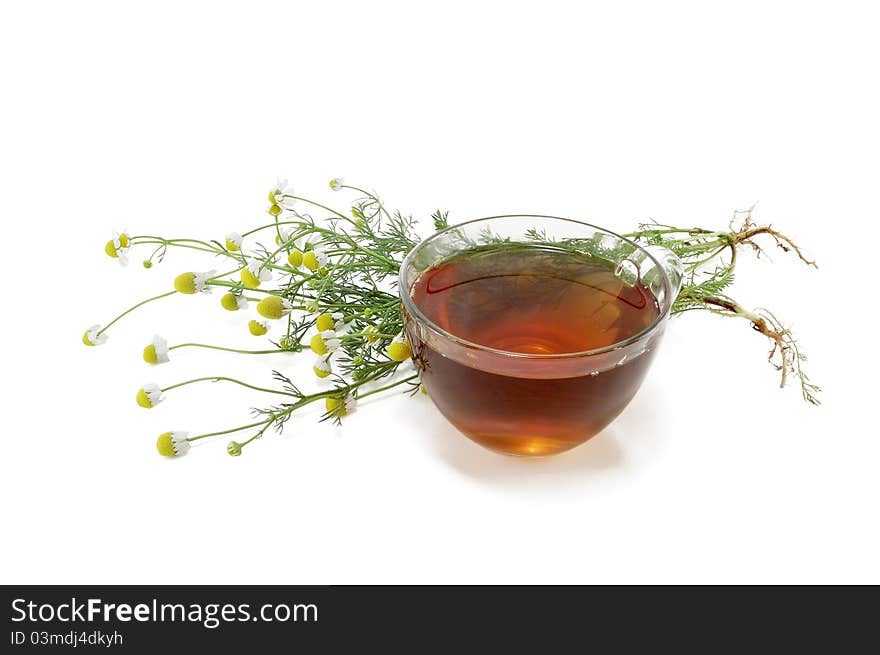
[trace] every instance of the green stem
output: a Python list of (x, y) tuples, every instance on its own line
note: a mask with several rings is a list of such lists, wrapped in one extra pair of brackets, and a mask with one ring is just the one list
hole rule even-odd
[[(392, 361), (381, 364), (373, 374), (362, 380), (347, 385), (342, 389), (333, 389), (305, 396), (299, 401), (288, 406), (283, 410), (277, 413), (273, 412), (268, 419), (228, 430), (201, 435), (189, 439), (190, 441), (210, 436), (216, 436), (244, 430), (261, 425), (264, 427), (248, 440), (240, 444), (242, 448), (262, 435), (271, 424), (281, 417), (291, 413), (296, 410), (318, 400), (331, 397), (338, 397), (341, 391), (344, 394), (373, 380), (384, 373), (390, 368), (395, 368), (401, 363)], [(375, 393), (405, 381), (401, 380), (384, 388), (372, 391), (362, 397)]]
[(420, 374), (415, 374), (411, 376), (394, 382), (379, 388), (367, 392), (360, 395), (359, 398), (365, 398), (371, 395), (382, 392), (402, 384), (418, 378)]
[(286, 352), (288, 351), (280, 349), (270, 350), (244, 350), (205, 344), (197, 343), (184, 343), (169, 347), (169, 351), (185, 347), (195, 347), (244, 354), (270, 354), (275, 353)]
[(182, 387), (187, 385), (204, 381), (224, 381), (231, 382), (244, 387), (263, 392), (290, 396), (294, 395), (287, 392), (255, 386), (236, 379), (223, 376), (206, 376), (174, 384), (161, 389), (162, 392), (166, 392), (176, 388)]
[(289, 195), (283, 195), (282, 198), (289, 198), (302, 201), (325, 210), (343, 219), (348, 220), (348, 217), (333, 209), (315, 201), (302, 197), (295, 196)]
[(96, 333), (96, 336), (102, 334), (110, 327), (132, 311), (146, 304), (172, 295), (177, 293), (177, 291), (173, 290), (172, 291), (149, 298), (138, 303), (126, 310), (111, 321), (109, 323)]
[[(190, 249), (202, 252), (208, 252), (214, 254), (221, 254), (236, 258), (234, 254), (228, 251), (217, 248), (207, 243), (196, 240), (186, 239), (168, 240), (160, 237), (142, 236), (142, 237), (132, 237), (132, 245), (145, 244), (157, 244), (161, 246), (171, 246)], [(191, 245), (192, 242), (201, 245)]]
[(260, 430), (248, 439), (240, 444), (240, 448), (242, 448), (253, 441), (261, 437), (269, 427), (274, 419), (274, 418), (266, 422), (266, 423)]
[(378, 204), (379, 208), (386, 216), (391, 221), (391, 216), (384, 206), (380, 199), (372, 193), (357, 187), (342, 184), (340, 188), (346, 188), (363, 194), (368, 197), (372, 199)]
[[(233, 433), (261, 425), (268, 422), (264, 420), (246, 425), (221, 431), (203, 434), (185, 439), (190, 442), (209, 437)], [(267, 420), (269, 421), (274, 420), (274, 418)]]
[(357, 333), (348, 333), (337, 336), (342, 342), (356, 340), (359, 338), (372, 339), (376, 340), (384, 338), (393, 339), (396, 335), (387, 334), (378, 332), (373, 333), (367, 332), (361, 332)]

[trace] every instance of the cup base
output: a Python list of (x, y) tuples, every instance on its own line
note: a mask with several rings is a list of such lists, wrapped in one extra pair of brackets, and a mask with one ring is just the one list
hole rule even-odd
[(513, 457), (524, 458), (540, 458), (556, 455), (572, 449), (588, 441), (595, 435), (591, 435), (579, 440), (566, 440), (543, 436), (504, 435), (492, 434), (471, 433), (459, 430), (468, 438), (479, 445), (493, 452)]

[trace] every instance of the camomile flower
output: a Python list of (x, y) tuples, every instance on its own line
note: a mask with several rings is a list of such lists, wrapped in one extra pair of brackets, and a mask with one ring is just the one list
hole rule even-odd
[(105, 244), (105, 253), (112, 258), (118, 259), (121, 265), (125, 266), (128, 262), (127, 254), (130, 247), (130, 236), (124, 231), (121, 233), (115, 233), (112, 239)]
[(267, 211), (271, 215), (276, 217), (281, 214), (283, 210), (291, 208), (295, 202), (295, 198), (289, 197), (294, 195), (294, 191), (292, 187), (288, 186), (287, 180), (279, 178), (276, 184), (270, 191), (268, 195), (270, 205)]
[(370, 325), (363, 329), (364, 338), (369, 342), (374, 343), (379, 340), (379, 329), (375, 326)]
[(238, 252), (241, 248), (243, 240), (242, 236), (236, 232), (229, 232), (225, 237), (225, 244), (228, 251), (233, 252)]
[(335, 312), (331, 313), (323, 313), (317, 317), (315, 325), (318, 331), (333, 330), (340, 331), (344, 325), (344, 315), (340, 312)]
[(319, 355), (323, 355), (336, 351), (339, 347), (341, 342), (334, 330), (326, 330), (314, 335), (311, 339), (310, 344), (312, 351)]
[(136, 396), (136, 401), (139, 406), (146, 408), (153, 408), (165, 398), (160, 387), (157, 384), (149, 383), (140, 388)]
[(277, 182), (270, 191), (269, 196), (269, 201), (274, 204), (283, 204), (285, 201), (291, 204), (295, 201), (289, 198), (284, 198), (284, 196), (290, 196), (294, 195), (294, 191), (292, 187), (288, 185), (288, 179), (277, 178)]
[(101, 332), (101, 325), (97, 324), (88, 328), (84, 333), (82, 339), (83, 343), (88, 346), (96, 346), (104, 344), (107, 339), (107, 335)]
[(309, 270), (313, 272), (325, 266), (327, 262), (327, 257), (318, 246), (312, 249), (307, 251), (303, 255), (303, 265)]
[(288, 255), (288, 262), (290, 266), (294, 268), (298, 268), (302, 265), (303, 261), (303, 252), (297, 249), (293, 249)]
[(278, 296), (270, 295), (260, 301), (257, 306), (257, 310), (259, 314), (266, 318), (277, 320), (288, 314), (292, 311), (293, 306), (288, 299)]
[(341, 178), (333, 178), (329, 183), (330, 189), (334, 191), (340, 191), (344, 184), (344, 180)]
[(248, 300), (243, 296), (230, 292), (225, 294), (221, 298), (221, 306), (228, 311), (236, 311), (246, 309), (248, 305)]
[(271, 272), (268, 268), (264, 267), (264, 261), (254, 258), (248, 258), (246, 267), (241, 269), (240, 278), (244, 286), (248, 288), (255, 289), (259, 287), (261, 282), (271, 280), (272, 276)]
[(180, 293), (190, 295), (197, 293), (210, 293), (211, 288), (207, 281), (216, 275), (216, 270), (210, 270), (212, 271), (193, 273), (195, 272), (188, 272), (178, 275), (174, 281), (174, 289)]
[(255, 336), (262, 336), (266, 334), (270, 328), (270, 325), (264, 321), (250, 320), (248, 324), (248, 328), (251, 334)]
[(385, 351), (391, 359), (395, 361), (402, 362), (408, 359), (412, 356), (412, 352), (411, 347), (406, 337), (402, 332), (396, 336), (394, 338)]
[(325, 399), (325, 408), (327, 414), (335, 416), (343, 416), (351, 413), (356, 409), (357, 401), (355, 397), (349, 393), (343, 398), (329, 397)]
[(276, 245), (280, 245), (288, 242), (293, 234), (292, 230), (279, 225), (276, 229), (276, 233), (275, 240)]
[(190, 448), (190, 444), (187, 438), (188, 432), (167, 432), (160, 435), (157, 440), (157, 448), (160, 454), (167, 457), (183, 456)]
[(332, 370), (328, 357), (324, 356), (319, 356), (313, 365), (313, 371), (318, 378), (326, 378), (331, 374)]
[(156, 334), (150, 344), (145, 347), (143, 351), (143, 358), (147, 363), (155, 365), (169, 361), (169, 351), (166, 340)]

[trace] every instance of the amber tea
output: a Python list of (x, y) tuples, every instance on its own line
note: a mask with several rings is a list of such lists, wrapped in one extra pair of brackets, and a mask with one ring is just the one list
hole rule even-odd
[(483, 446), (504, 453), (520, 455), (547, 455), (565, 451), (598, 433), (622, 411), (637, 390), (654, 353), (650, 350), (598, 370), (590, 370), (583, 358), (565, 356), (610, 347), (647, 329), (661, 313), (656, 298), (640, 281), (628, 287), (615, 274), (612, 262), (559, 249), (526, 246), (463, 254), (421, 273), (409, 290), (416, 307), (437, 327), (455, 337), (463, 352), (456, 357), (439, 351), (415, 329), (409, 329), (424, 384), (437, 407), (459, 430)]

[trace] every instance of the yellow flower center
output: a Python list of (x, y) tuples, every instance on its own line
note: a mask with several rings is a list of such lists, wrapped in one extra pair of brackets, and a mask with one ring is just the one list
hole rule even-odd
[(142, 387), (138, 392), (136, 397), (136, 401), (139, 406), (146, 408), (152, 408), (153, 406), (146, 391)]
[(279, 296), (268, 296), (259, 302), (257, 306), (257, 310), (259, 314), (267, 318), (276, 320), (284, 316), (286, 310), (284, 302)]
[(143, 353), (143, 357), (144, 361), (150, 364), (158, 364), (158, 359), (155, 346), (154, 344), (150, 344), (144, 348)]
[(303, 253), (298, 250), (292, 250), (288, 256), (288, 262), (293, 268), (297, 268), (302, 265), (303, 261)]
[(231, 252), (236, 252), (240, 250), (239, 246), (231, 240), (227, 239), (225, 243), (227, 249)]
[(267, 334), (267, 327), (258, 321), (252, 320), (248, 322), (248, 327), (251, 334), (255, 336), (261, 336)]
[(184, 294), (196, 294), (195, 279), (195, 274), (191, 272), (187, 272), (177, 276), (174, 280), (174, 287), (177, 292)]
[(314, 271), (318, 269), (319, 265), (318, 259), (314, 251), (309, 251), (304, 253), (302, 262), (310, 271)]
[(281, 207), (277, 204), (272, 204), (269, 209), (268, 211), (272, 216), (277, 217), (282, 211)]
[(378, 332), (378, 328), (374, 326), (369, 326), (364, 329), (364, 335), (367, 341), (371, 343), (375, 343), (379, 339)]
[(337, 398), (325, 398), (325, 407), (328, 414), (333, 414), (339, 416), (346, 415), (347, 411), (343, 401)]
[(236, 311), (239, 309), (237, 296), (232, 293), (227, 293), (222, 296), (221, 301), (221, 306), (225, 309), (229, 311)]
[(173, 446), (172, 436), (172, 432), (167, 432), (160, 435), (157, 440), (157, 449), (160, 454), (167, 457), (175, 457), (176, 453)]
[(105, 248), (105, 253), (109, 256), (113, 258), (118, 258), (118, 252), (115, 245), (113, 240), (111, 240), (106, 243)]
[(330, 375), (331, 371), (327, 370), (324, 370), (317, 367), (313, 367), (313, 370), (315, 374), (318, 378), (325, 378)]
[(128, 235), (124, 233), (119, 235), (118, 239), (120, 244), (120, 247), (125, 248), (129, 247), (130, 240)]
[(312, 351), (319, 355), (323, 355), (327, 353), (328, 349), (323, 339), (319, 333), (311, 337), (310, 343), (310, 347)]
[(332, 316), (328, 313), (323, 313), (317, 317), (316, 324), (316, 328), (321, 332), (335, 328), (335, 322)]
[(260, 279), (253, 274), (249, 269), (243, 268), (240, 273), (240, 277), (242, 284), (246, 287), (251, 289), (255, 289), (259, 287), (260, 283)]
[(411, 347), (408, 343), (400, 342), (392, 342), (388, 347), (386, 351), (389, 357), (393, 360), (401, 362), (409, 359), (412, 355)]
[(89, 332), (88, 330), (84, 332), (82, 339), (83, 343), (88, 346), (94, 346), (95, 344), (90, 340), (89, 336)]

